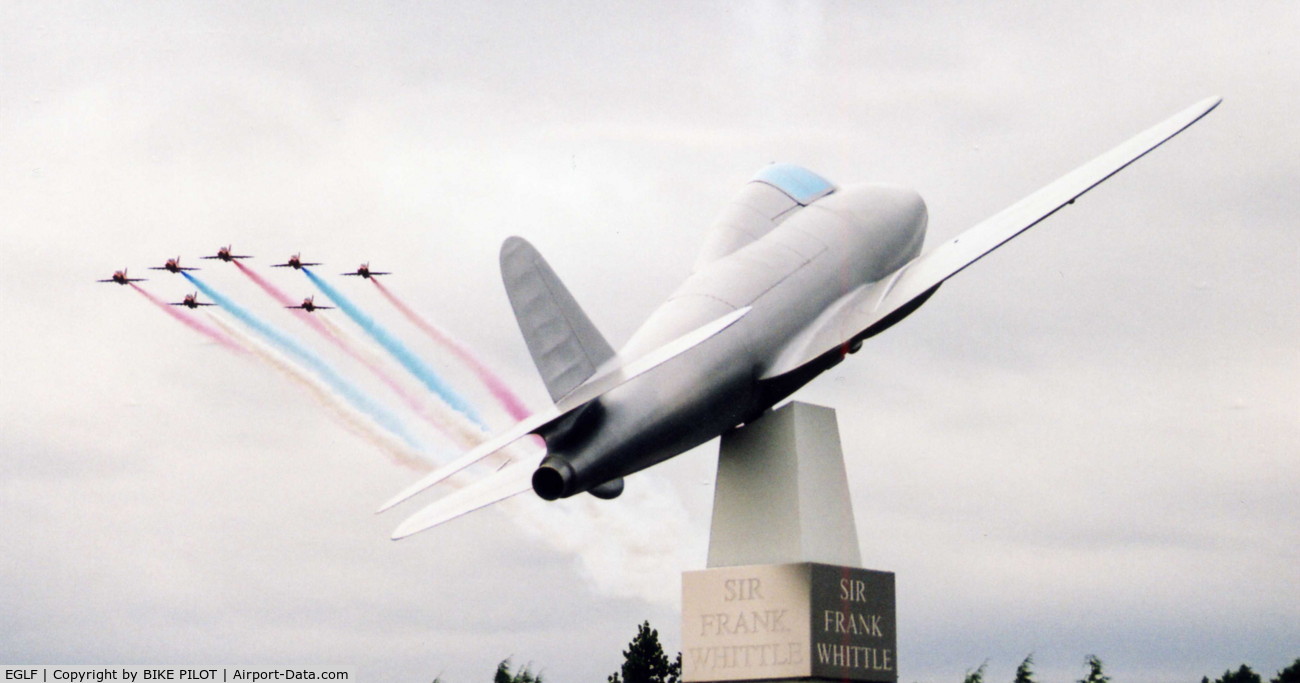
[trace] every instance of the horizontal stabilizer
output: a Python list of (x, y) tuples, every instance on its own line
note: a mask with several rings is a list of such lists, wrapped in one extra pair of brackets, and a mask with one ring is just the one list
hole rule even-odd
[(446, 480), (470, 466), (503, 449), (564, 414), (558, 410), (552, 409), (537, 413), (517, 423), (507, 431), (482, 443), (451, 462), (439, 467), (383, 504), (375, 513), (381, 513), (420, 493)]
[(392, 540), (398, 540), (509, 498), (531, 490), (531, 476), (534, 468), (527, 462), (514, 461), (491, 475), (462, 489), (452, 492), (406, 519), (392, 534)]
[(1016, 236), (1029, 229), (1205, 116), (1221, 102), (1221, 98), (1213, 97), (1196, 104), (1138, 135), (912, 261), (896, 272), (879, 281), (861, 286), (849, 292), (826, 311), (818, 320), (786, 347), (764, 374), (765, 379), (788, 373), (821, 356), (867, 336), (893, 313), (917, 300), (957, 273)]

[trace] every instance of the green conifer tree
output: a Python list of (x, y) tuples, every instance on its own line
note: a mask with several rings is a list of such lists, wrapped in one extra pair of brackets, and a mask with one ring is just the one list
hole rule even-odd
[(680, 683), (682, 662), (680, 652), (674, 662), (669, 662), (659, 641), (657, 630), (651, 628), (647, 621), (638, 627), (638, 632), (629, 645), (628, 649), (623, 652), (625, 659), (620, 671), (610, 675), (607, 679), (608, 683)]
[(1017, 669), (1015, 676), (1014, 683), (1034, 683), (1032, 667), (1032, 653), (1026, 656)]
[(1292, 664), (1278, 673), (1269, 683), (1300, 683), (1300, 658), (1297, 658)]
[(1248, 666), (1243, 663), (1240, 668), (1236, 671), (1227, 670), (1222, 677), (1216, 679), (1214, 683), (1262, 683), (1261, 677)]
[(544, 683), (542, 677), (531, 672), (530, 667), (526, 665), (523, 669), (513, 673), (511, 671), (509, 658), (500, 662), (493, 679), (493, 683)]
[(1109, 683), (1110, 678), (1104, 674), (1102, 661), (1094, 655), (1089, 655), (1086, 660), (1087, 665), (1089, 668), (1089, 673), (1085, 679), (1081, 679), (1078, 683)]
[(985, 673), (987, 665), (987, 661), (986, 661), (973, 671), (968, 670), (965, 675), (962, 683), (983, 683)]

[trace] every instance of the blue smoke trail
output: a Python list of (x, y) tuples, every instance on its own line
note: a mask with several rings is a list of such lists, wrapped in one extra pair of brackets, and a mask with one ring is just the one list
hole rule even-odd
[(488, 428), (468, 403), (441, 380), (439, 376), (400, 342), (337, 290), (316, 275), (309, 268), (301, 268), (307, 277), (340, 309), (382, 346), (414, 376), (450, 406), (484, 428)]
[(357, 409), (372, 418), (383, 428), (399, 437), (414, 449), (423, 450), (422, 446), (405, 428), (401, 421), (371, 400), (349, 382), (342, 377), (321, 358), (275, 328), (269, 325), (189, 273), (182, 271), (183, 275), (208, 297), (263, 337), (316, 373), (325, 383)]

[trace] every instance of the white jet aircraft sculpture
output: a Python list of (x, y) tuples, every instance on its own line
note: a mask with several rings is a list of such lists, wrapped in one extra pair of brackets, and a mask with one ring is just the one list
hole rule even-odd
[(449, 478), (528, 435), (540, 435), (548, 452), (536, 467), (517, 459), (485, 478), (451, 492), (406, 520), (392, 535), (398, 539), (528, 490), (549, 501), (586, 492), (607, 500), (622, 493), (624, 477), (664, 461), (756, 418), (859, 348), (864, 340), (887, 329), (920, 307), (943, 282), (1009, 240), (1033, 226), (1206, 115), (1221, 102), (1216, 96), (1182, 111), (923, 255), (927, 210), (917, 192), (900, 187), (870, 184), (838, 187), (804, 168), (779, 163), (761, 170), (726, 209), (708, 234), (691, 274), (616, 354), (536, 250), (520, 237), (506, 239), (500, 257), (504, 283), (525, 341), (555, 406), (527, 418), (423, 478), (381, 507), (381, 512)]

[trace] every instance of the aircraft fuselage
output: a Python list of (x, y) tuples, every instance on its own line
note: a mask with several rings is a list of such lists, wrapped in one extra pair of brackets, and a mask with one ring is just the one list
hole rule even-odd
[(923, 200), (912, 190), (893, 186), (869, 185), (842, 187), (804, 206), (784, 210), (778, 221), (751, 210), (754, 192), (777, 191), (760, 183), (751, 183), (724, 216), (727, 225), (713, 235), (750, 231), (759, 237), (703, 263), (648, 319), (619, 353), (623, 358), (635, 358), (728, 313), (748, 305), (752, 310), (735, 324), (651, 373), (631, 380), (595, 400), (572, 417), (541, 431), (549, 452), (533, 476), (534, 491), (545, 499), (566, 497), (592, 489), (661, 462), (756, 417), (842, 359), (847, 348), (780, 375), (770, 376), (773, 361), (847, 291), (890, 275), (921, 253), (928, 218)]

